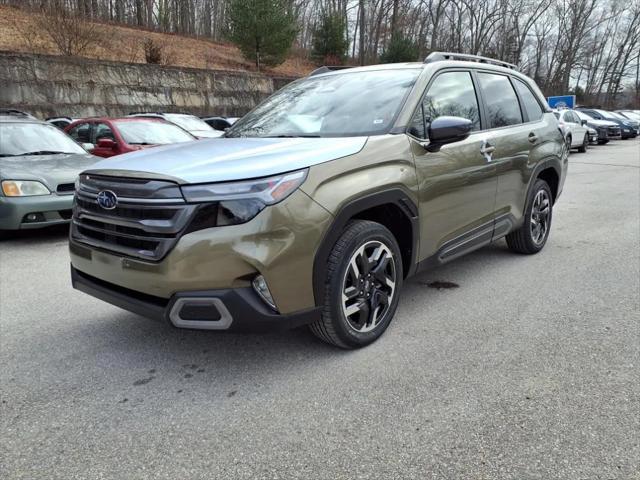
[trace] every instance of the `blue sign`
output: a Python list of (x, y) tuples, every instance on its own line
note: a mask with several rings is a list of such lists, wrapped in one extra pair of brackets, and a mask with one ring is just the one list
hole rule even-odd
[(563, 96), (552, 96), (547, 98), (548, 104), (551, 108), (571, 108), (571, 109), (575, 107), (575, 95), (565, 95)]

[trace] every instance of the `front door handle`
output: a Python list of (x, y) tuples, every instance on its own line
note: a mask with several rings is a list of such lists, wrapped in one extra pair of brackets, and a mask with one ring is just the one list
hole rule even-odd
[(535, 143), (538, 139), (538, 137), (535, 133), (531, 132), (528, 137), (528, 141), (531, 143)]
[(493, 153), (495, 150), (495, 146), (491, 145), (492, 144), (487, 143), (481, 148), (480, 153), (484, 155), (489, 154), (489, 155)]

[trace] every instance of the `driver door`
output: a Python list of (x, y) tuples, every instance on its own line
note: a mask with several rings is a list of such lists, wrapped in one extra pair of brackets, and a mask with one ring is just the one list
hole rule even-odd
[[(487, 149), (487, 139), (481, 128), (479, 101), (470, 72), (465, 70), (453, 70), (439, 73), (427, 88), (420, 106), (415, 113), (409, 132), (410, 142), (416, 165), (419, 188), (420, 227), (421, 231), (420, 258), (439, 263), (450, 260), (492, 241), (497, 181), (495, 166), (491, 162), (491, 148)], [(466, 118), (473, 122), (473, 130), (470, 136), (464, 140), (442, 146), (438, 152), (429, 152), (423, 146), (428, 140), (428, 128), (431, 121), (440, 116), (454, 116)]]

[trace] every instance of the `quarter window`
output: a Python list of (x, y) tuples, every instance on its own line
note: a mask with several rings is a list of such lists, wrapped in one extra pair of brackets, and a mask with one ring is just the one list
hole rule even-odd
[(518, 124), (523, 121), (517, 96), (507, 76), (485, 73), (478, 73), (480, 84), (488, 109), (490, 128), (495, 128)]
[(531, 90), (520, 80), (514, 79), (514, 83), (517, 90), (522, 100), (524, 110), (527, 114), (529, 121), (536, 121), (540, 119), (543, 115), (543, 111)]

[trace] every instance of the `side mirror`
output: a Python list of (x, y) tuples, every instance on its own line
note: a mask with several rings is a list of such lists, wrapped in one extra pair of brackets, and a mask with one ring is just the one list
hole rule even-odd
[(95, 145), (91, 143), (81, 143), (81, 145), (85, 150), (90, 151), (94, 149), (95, 147)]
[(582, 126), (586, 126), (588, 122), (588, 121), (583, 119), (582, 121), (581, 119), (581, 124)]
[(471, 133), (473, 126), (473, 122), (465, 118), (450, 116), (441, 116), (432, 121), (428, 129), (429, 145), (426, 147), (428, 151), (438, 151), (442, 145), (457, 142), (466, 139)]
[(99, 148), (110, 149), (114, 150), (116, 147), (116, 143), (113, 139), (107, 138), (102, 138), (98, 140), (97, 145)]

